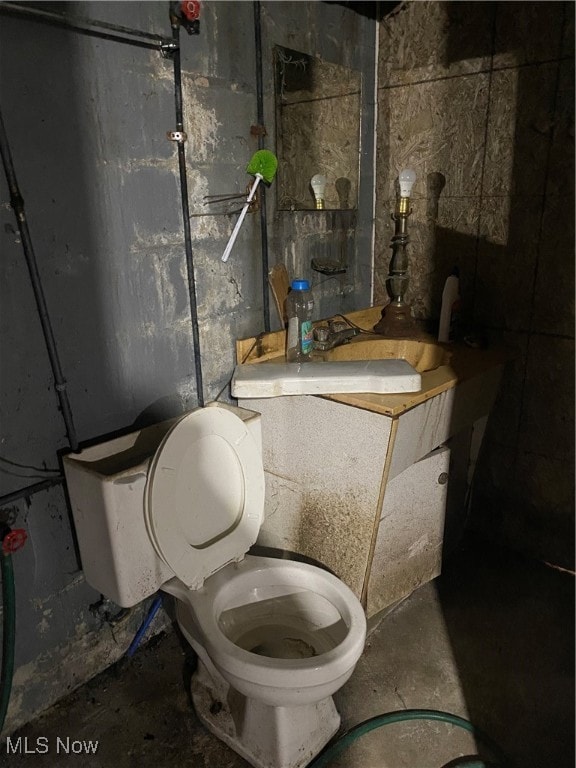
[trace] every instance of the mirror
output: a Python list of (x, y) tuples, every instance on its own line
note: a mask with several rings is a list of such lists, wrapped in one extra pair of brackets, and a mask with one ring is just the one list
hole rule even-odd
[(317, 206), (310, 180), (318, 173), (326, 177), (324, 208), (334, 210), (357, 209), (360, 151), (361, 73), (288, 48), (277, 45), (274, 49), (276, 111), (276, 147), (279, 164), (276, 178), (277, 206), (279, 210), (314, 210)]

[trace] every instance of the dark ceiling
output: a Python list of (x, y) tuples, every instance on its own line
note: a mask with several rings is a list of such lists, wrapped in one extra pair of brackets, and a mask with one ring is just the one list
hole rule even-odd
[(402, 2), (371, 2), (360, 0), (357, 2), (353, 0), (323, 0), (328, 4), (337, 4), (348, 8), (368, 18), (380, 21), (393, 11), (402, 5)]

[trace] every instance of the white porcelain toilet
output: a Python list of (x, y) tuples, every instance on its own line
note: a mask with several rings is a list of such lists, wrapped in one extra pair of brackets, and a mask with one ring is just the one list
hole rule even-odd
[(64, 466), (86, 581), (120, 606), (130, 607), (161, 589), (175, 597), (178, 625), (198, 656), (198, 667), (192, 678), (192, 696), (197, 714), (206, 727), (257, 768), (304, 768), (339, 728), (340, 719), (331, 696), (349, 679), (365, 645), (366, 623), (362, 606), (348, 587), (326, 570), (296, 561), (245, 555), (256, 539), (264, 517), (264, 474), (261, 456), (260, 414), (216, 402), (175, 419), (99, 444), (64, 458)]

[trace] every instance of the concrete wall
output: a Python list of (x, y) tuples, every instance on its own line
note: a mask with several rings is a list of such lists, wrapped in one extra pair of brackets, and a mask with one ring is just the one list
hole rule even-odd
[[(0, 18), (1, 105), (80, 442), (184, 412), (197, 404), (176, 147), (165, 136), (175, 125), (172, 62), (151, 51), (4, 14)], [(249, 179), (244, 168), (258, 146), (250, 128), (257, 123), (253, 3), (246, 2), (203, 3), (200, 36), (182, 35), (182, 61), (192, 237), (195, 261), (205, 401), (213, 399), (233, 374), (235, 339), (263, 331), (260, 218), (249, 214), (227, 265), (220, 260), (237, 215), (204, 204), (204, 195), (244, 192)], [(28, 530), (28, 544), (14, 558), (17, 599), (17, 652), (13, 696), (5, 731), (9, 732), (122, 655), (149, 604), (113, 623), (116, 606), (99, 603), (101, 597), (84, 582), (63, 486), (59, 485), (8, 506), (1, 514)], [(67, 439), (4, 175), (0, 173), (1, 263), (0, 329), (2, 346), (0, 475), (3, 495), (54, 474), (59, 470), (58, 452), (67, 449)], [(375, 44), (374, 23), (337, 4), (264, 2), (261, 6), (267, 148), (274, 149), (272, 46), (281, 44), (363, 71), (362, 165), (368, 169), (359, 198), (364, 207), (353, 230), (352, 267), (345, 277), (319, 286), (317, 315), (367, 305), (370, 293), (371, 265), (374, 70)], [(331, 222), (312, 213), (275, 213), (273, 186), (267, 194), (271, 265), (292, 253), (288, 271), (313, 278), (305, 238), (330, 230)], [(41, 4), (170, 37), (167, 2)]]
[(385, 281), (389, 263), (395, 179), (403, 166), (412, 165), (418, 174), (413, 197), (413, 214), (410, 220), (410, 298), (416, 317), (431, 320), (432, 329), (437, 329), (443, 283), (455, 264), (460, 269), (463, 304), (463, 326), (467, 331), (510, 346), (516, 356), (506, 375), (496, 408), (489, 424), (473, 500), (473, 524), (483, 533), (544, 560), (573, 568), (574, 450), (574, 3), (409, 2), (380, 24), (375, 271), (375, 300), (386, 300)]

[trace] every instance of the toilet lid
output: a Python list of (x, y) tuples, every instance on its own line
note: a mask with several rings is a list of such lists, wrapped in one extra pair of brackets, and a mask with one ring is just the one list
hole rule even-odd
[(239, 416), (221, 407), (207, 407), (193, 411), (178, 421), (166, 436), (154, 456), (148, 474), (144, 505), (148, 533), (157, 552), (175, 574), (191, 589), (199, 588), (206, 578), (233, 560), (240, 560), (257, 538), (264, 512), (264, 475), (260, 449), (251, 433)]

